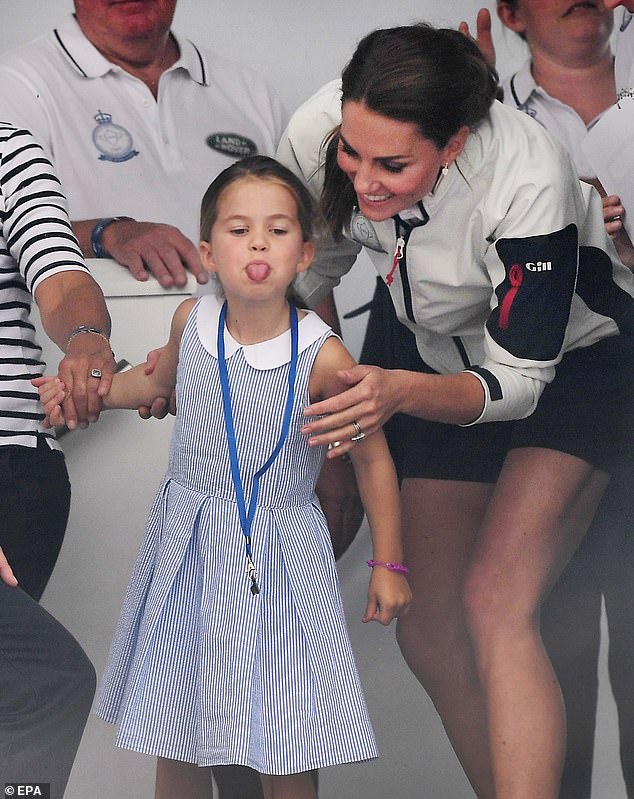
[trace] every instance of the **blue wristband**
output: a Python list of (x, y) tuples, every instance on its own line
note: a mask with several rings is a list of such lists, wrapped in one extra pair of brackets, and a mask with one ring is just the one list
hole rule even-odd
[(92, 231), (90, 239), (91, 247), (96, 258), (109, 258), (112, 256), (102, 247), (102, 239), (103, 233), (107, 226), (114, 222), (121, 221), (134, 221), (131, 217), (125, 216), (115, 216), (117, 217), (102, 218), (95, 226)]

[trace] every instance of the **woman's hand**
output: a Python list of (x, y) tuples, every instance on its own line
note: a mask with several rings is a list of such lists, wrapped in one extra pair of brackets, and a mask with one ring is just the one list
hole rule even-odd
[(475, 38), (471, 35), (468, 23), (466, 21), (462, 21), (459, 26), (459, 31), (472, 40), (478, 47), (482, 55), (491, 67), (495, 69), (496, 63), (496, 55), (491, 30), (492, 26), (490, 13), (488, 9), (483, 7), (479, 11), (476, 20), (476, 34)]
[(613, 240), (619, 256), (624, 265), (631, 269), (634, 269), (634, 247), (625, 229), (623, 222), (623, 218), (625, 214), (625, 209), (621, 203), (620, 198), (615, 195), (602, 197), (604, 221), (605, 227), (607, 232)]
[(305, 416), (325, 416), (302, 426), (302, 432), (308, 435), (310, 446), (331, 445), (327, 457), (337, 457), (346, 453), (354, 446), (353, 436), (358, 435), (360, 431), (366, 436), (370, 435), (380, 428), (399, 408), (400, 396), (400, 370), (384, 370), (376, 366), (359, 365), (352, 368), (338, 372), (338, 377), (351, 388), (325, 400), (312, 404), (304, 409)]
[(403, 575), (392, 571), (382, 566), (375, 566), (372, 571), (372, 575), (368, 592), (368, 601), (362, 621), (366, 623), (370, 621), (376, 621), (384, 625), (389, 625), (394, 618), (404, 615), (407, 611), (412, 598), (412, 593), (407, 581)]
[[(138, 412), (140, 417), (145, 420), (152, 418), (163, 419), (168, 413), (175, 416), (176, 410), (176, 395), (174, 390), (169, 398), (159, 397), (155, 399), (151, 406), (143, 406), (139, 407)], [(144, 373), (148, 375), (153, 373), (160, 358), (165, 349), (165, 345), (149, 352), (146, 358)]]
[(8, 585), (13, 587), (17, 586), (18, 582), (5, 556), (1, 547), (0, 548), (0, 578)]

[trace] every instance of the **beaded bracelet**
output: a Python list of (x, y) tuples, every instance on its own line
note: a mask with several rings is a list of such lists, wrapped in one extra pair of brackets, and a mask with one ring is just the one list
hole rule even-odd
[(409, 568), (406, 566), (398, 563), (388, 562), (384, 562), (372, 560), (368, 560), (367, 565), (372, 568), (376, 566), (382, 566), (386, 568), (391, 571), (402, 574), (406, 574), (409, 572)]

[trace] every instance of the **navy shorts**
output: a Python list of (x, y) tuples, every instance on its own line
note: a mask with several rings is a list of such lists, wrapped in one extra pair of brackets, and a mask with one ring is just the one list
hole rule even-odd
[[(407, 416), (400, 417), (399, 440), (402, 477), (495, 483), (509, 449), (524, 447), (538, 447), (556, 450), (576, 456), (609, 473), (614, 471), (634, 454), (634, 339), (622, 335), (607, 338), (589, 347), (568, 351), (558, 366), (555, 378), (546, 387), (533, 414), (523, 420), (485, 423), (467, 427), (431, 422)], [(421, 360), (418, 371), (431, 372)]]

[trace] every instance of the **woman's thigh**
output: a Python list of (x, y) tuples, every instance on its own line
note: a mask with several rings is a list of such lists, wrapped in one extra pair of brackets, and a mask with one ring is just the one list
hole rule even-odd
[(491, 620), (506, 616), (511, 620), (520, 618), (534, 620), (539, 607), (586, 533), (609, 479), (608, 475), (578, 457), (554, 450), (534, 447), (512, 450), (508, 455), (483, 519), (469, 569), (467, 595), (471, 608), (489, 615)]

